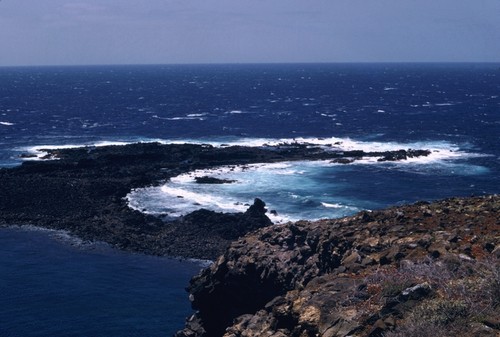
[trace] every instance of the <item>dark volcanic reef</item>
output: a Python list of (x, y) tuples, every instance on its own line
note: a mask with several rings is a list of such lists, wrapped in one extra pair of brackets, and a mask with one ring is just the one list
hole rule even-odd
[[(325, 149), (306, 144), (284, 144), (280, 146), (248, 147), (234, 146), (219, 147), (189, 144), (164, 145), (157, 143), (139, 143), (123, 146), (87, 147), (72, 149), (46, 150), (45, 161), (28, 161), (16, 168), (0, 170), (0, 225), (31, 225), (60, 230), (65, 230), (85, 240), (106, 242), (121, 249), (159, 255), (179, 256), (193, 258), (214, 259), (225, 251), (230, 242), (250, 231), (272, 224), (265, 214), (264, 204), (258, 201), (244, 213), (226, 214), (200, 210), (173, 221), (166, 223), (157, 217), (145, 215), (128, 207), (125, 197), (133, 189), (162, 183), (170, 178), (189, 171), (226, 165), (241, 165), (256, 163), (301, 160), (328, 160), (351, 162), (364, 157), (377, 157), (381, 160), (400, 160), (409, 157), (429, 155), (429, 150), (406, 150), (368, 153), (361, 151), (341, 152), (332, 148)], [(198, 183), (231, 183), (202, 176)]]

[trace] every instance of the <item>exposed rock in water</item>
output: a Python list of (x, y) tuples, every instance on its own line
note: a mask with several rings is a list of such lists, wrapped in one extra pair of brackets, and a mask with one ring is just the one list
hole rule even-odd
[(205, 176), (201, 177), (195, 177), (195, 182), (199, 184), (225, 184), (237, 182), (235, 180), (221, 179), (213, 177)]
[(355, 161), (354, 159), (346, 158), (338, 158), (340, 159), (335, 159), (331, 161), (332, 163), (345, 164), (350, 164), (354, 162)]
[(432, 331), (441, 332), (440, 336), (462, 335), (466, 330), (468, 336), (499, 336), (500, 327), (497, 323), (500, 317), (500, 261), (500, 196), (470, 198), (455, 198), (433, 203), (424, 202), (372, 212), (362, 212), (354, 216), (341, 219), (281, 224), (263, 228), (236, 241), (214, 264), (192, 279), (189, 289), (193, 307), (198, 312), (187, 321), (186, 328), (178, 333), (176, 337), (311, 336), (358, 336), (381, 337), (385, 334), (395, 337), (415, 335), (416, 331), (431, 331), (426, 336), (433, 336)]
[(377, 161), (381, 162), (386, 161), (394, 161), (405, 160), (409, 158), (413, 158), (423, 156), (428, 156), (431, 152), (427, 150), (415, 150), (409, 149), (409, 150), (387, 151), (388, 152), (382, 154), (382, 157), (377, 160)]

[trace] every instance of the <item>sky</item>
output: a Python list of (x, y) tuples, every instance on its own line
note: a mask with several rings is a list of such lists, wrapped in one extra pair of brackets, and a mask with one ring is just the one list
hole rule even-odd
[(141, 0), (0, 0), (0, 66), (39, 65), (140, 64), (214, 63), (354, 62), (500, 62), (500, 0)]

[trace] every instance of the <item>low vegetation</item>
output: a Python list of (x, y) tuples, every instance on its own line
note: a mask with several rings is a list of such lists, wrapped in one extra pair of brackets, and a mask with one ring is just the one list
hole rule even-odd
[[(367, 278), (367, 284), (372, 293), (369, 301), (387, 304), (392, 301), (399, 300), (418, 301), (413, 308), (405, 316), (401, 317), (397, 328), (385, 334), (384, 337), (403, 337), (410, 336), (414, 337), (481, 336), (495, 336), (494, 330), (498, 331), (500, 323), (500, 259), (496, 258), (480, 261), (452, 257), (438, 261), (430, 259), (416, 263), (403, 264), (399, 269), (392, 269), (382, 270)], [(427, 289), (419, 294), (412, 294), (412, 288), (414, 292), (420, 289)]]

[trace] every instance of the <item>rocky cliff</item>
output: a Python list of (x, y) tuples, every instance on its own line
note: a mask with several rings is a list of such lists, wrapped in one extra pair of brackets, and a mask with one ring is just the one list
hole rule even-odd
[(214, 264), (192, 280), (188, 289), (196, 314), (188, 319), (184, 330), (177, 333), (177, 337), (212, 336), (237, 337), (242, 336), (296, 337), (315, 336), (384, 336), (391, 337), (414, 336), (500, 336), (500, 242), (500, 196), (449, 199), (433, 203), (422, 202), (411, 205), (370, 212), (362, 212), (354, 216), (341, 219), (291, 223), (271, 226), (256, 231), (236, 241)]

